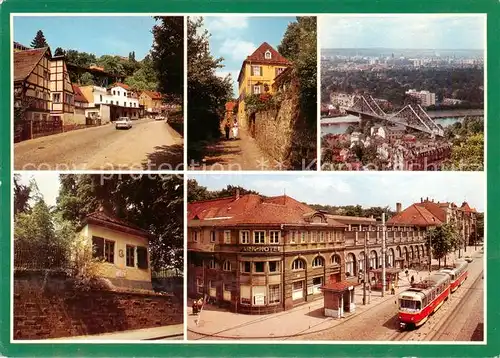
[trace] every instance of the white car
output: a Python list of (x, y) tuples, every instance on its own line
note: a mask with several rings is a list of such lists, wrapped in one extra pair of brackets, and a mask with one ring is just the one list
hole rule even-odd
[(129, 117), (120, 117), (115, 123), (115, 128), (117, 129), (124, 128), (128, 129), (132, 128), (132, 122)]

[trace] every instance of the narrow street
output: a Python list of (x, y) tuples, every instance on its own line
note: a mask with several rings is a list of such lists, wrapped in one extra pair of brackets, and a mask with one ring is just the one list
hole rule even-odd
[(191, 170), (230, 170), (234, 171), (243, 170), (279, 170), (275, 161), (269, 158), (259, 147), (256, 142), (247, 132), (244, 128), (239, 128), (239, 138), (226, 140), (224, 136), (217, 142), (206, 148), (206, 155), (199, 165), (191, 165)]
[(183, 138), (164, 121), (157, 121), (150, 119), (133, 120), (133, 127), (128, 130), (116, 130), (114, 124), (107, 124), (102, 126), (72, 131), (21, 142), (14, 145), (14, 170), (123, 170), (129, 169), (164, 170), (182, 170), (183, 158)]

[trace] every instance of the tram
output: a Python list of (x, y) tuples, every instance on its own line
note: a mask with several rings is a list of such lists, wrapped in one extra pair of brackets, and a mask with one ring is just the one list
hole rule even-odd
[(451, 277), (448, 273), (439, 272), (432, 275), (425, 280), (421, 282), (413, 284), (411, 288), (399, 294), (398, 301), (400, 326), (403, 330), (408, 327), (418, 327), (425, 323), (430, 315), (439, 309), (451, 293)]
[(465, 261), (459, 261), (452, 267), (447, 267), (440, 270), (439, 272), (445, 273), (451, 276), (451, 292), (455, 292), (457, 288), (461, 286), (464, 281), (468, 278), (468, 263)]

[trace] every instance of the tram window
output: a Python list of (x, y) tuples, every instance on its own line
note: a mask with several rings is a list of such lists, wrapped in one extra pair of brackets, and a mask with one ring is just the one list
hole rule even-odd
[(409, 300), (400, 300), (400, 308), (413, 309), (415, 309), (417, 301)]
[(417, 310), (421, 310), (421, 302), (417, 301), (419, 302), (416, 302), (416, 308)]

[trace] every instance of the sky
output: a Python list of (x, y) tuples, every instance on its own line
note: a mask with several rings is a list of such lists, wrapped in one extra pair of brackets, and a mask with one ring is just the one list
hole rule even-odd
[(472, 49), (483, 50), (485, 43), (485, 19), (484, 15), (448, 16), (418, 14), (420, 15), (400, 15), (366, 16), (320, 16), (318, 20), (320, 32), (320, 45), (322, 49), (331, 48), (372, 48), (376, 47), (402, 49)]
[(60, 180), (59, 179), (59, 173), (50, 171), (46, 172), (39, 171), (41, 172), (31, 172), (33, 173), (24, 172), (20, 175), (21, 177), (21, 183), (26, 185), (30, 183), (30, 178), (35, 180), (40, 192), (43, 196), (44, 200), (48, 206), (52, 206), (56, 205), (56, 199), (59, 193)]
[(373, 172), (359, 173), (340, 172), (338, 173), (312, 173), (312, 175), (297, 174), (291, 175), (275, 175), (249, 174), (243, 175), (236, 173), (215, 175), (211, 174), (188, 175), (188, 179), (196, 179), (199, 185), (204, 186), (211, 190), (220, 190), (230, 184), (254, 190), (266, 196), (276, 196), (285, 194), (301, 202), (336, 206), (353, 205), (360, 205), (365, 208), (375, 206), (383, 207), (388, 206), (395, 211), (397, 202), (401, 202), (404, 209), (422, 198), (427, 198), (442, 202), (451, 201), (460, 206), (464, 200), (472, 207), (482, 212), (485, 207), (485, 174), (481, 172), (409, 172), (377, 173)]
[(204, 26), (211, 35), (209, 42), (212, 55), (216, 58), (223, 57), (225, 67), (218, 70), (217, 74), (224, 76), (231, 74), (233, 80), (234, 98), (238, 97), (238, 88), (237, 79), (243, 61), (257, 49), (263, 42), (267, 42), (276, 49), (280, 43), (289, 23), (295, 21), (296, 17), (259, 17), (237, 16), (206, 16), (204, 19)]
[(58, 47), (65, 49), (72, 49), (83, 52), (93, 53), (97, 56), (108, 55), (128, 56), (129, 52), (135, 51), (136, 59), (141, 61), (149, 51), (153, 41), (152, 28), (156, 22), (151, 16), (141, 16), (137, 17), (125, 16), (112, 17), (88, 16), (77, 17), (65, 16), (37, 16), (31, 17), (15, 16), (14, 21), (14, 41), (29, 47), (38, 30), (42, 30), (52, 52)]

